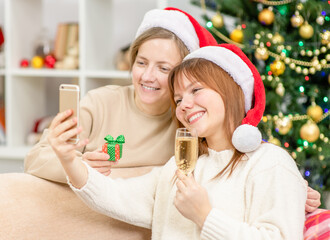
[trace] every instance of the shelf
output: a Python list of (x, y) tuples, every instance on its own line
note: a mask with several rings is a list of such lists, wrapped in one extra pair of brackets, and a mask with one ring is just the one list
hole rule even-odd
[(9, 160), (12, 159), (23, 160), (31, 148), (31, 146), (12, 147), (8, 147), (0, 146), (0, 160), (3, 159)]
[(130, 72), (128, 71), (120, 71), (116, 70), (102, 71), (96, 70), (98, 71), (86, 71), (84, 75), (87, 77), (92, 78), (111, 78), (122, 79), (126, 79), (130, 78)]
[(14, 76), (35, 77), (78, 77), (81, 75), (80, 74), (79, 70), (63, 70), (43, 69), (32, 69), (28, 68), (30, 69), (15, 69), (11, 70), (11, 74)]

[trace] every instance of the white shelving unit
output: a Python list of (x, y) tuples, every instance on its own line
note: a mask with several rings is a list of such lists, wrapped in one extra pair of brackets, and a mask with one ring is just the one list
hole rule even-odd
[[(167, 7), (168, 2), (161, 0), (141, 0), (137, 1), (123, 0), (0, 0), (0, 25), (4, 29), (5, 41), (5, 68), (0, 70), (0, 78), (4, 80), (6, 131), (6, 144), (0, 146), (0, 159), (17, 159), (22, 160), (31, 147), (26, 144), (28, 136), (37, 118), (54, 115), (58, 112), (58, 86), (62, 83), (75, 83), (81, 86), (81, 97), (91, 89), (108, 84), (120, 84), (125, 85), (130, 83), (130, 73), (115, 70), (114, 63), (115, 56), (120, 48), (127, 46), (134, 38), (136, 30), (143, 17), (144, 13), (150, 9)], [(46, 69), (24, 69), (19, 66), (21, 59), (26, 58), (31, 59), (33, 56), (34, 44), (38, 35), (43, 27), (47, 28), (51, 39), (55, 39), (57, 25), (62, 22), (79, 22), (79, 55), (80, 69), (69, 71)]]
[[(0, 146), (0, 161), (17, 160), (23, 160), (26, 154), (32, 146), (26, 144), (28, 135), (31, 131), (35, 121), (42, 117), (55, 115), (58, 111), (58, 88), (61, 83), (72, 83), (79, 84), (81, 89), (81, 97), (90, 90), (108, 84), (114, 84), (125, 85), (130, 83), (130, 72), (117, 71), (114, 66), (115, 57), (120, 48), (125, 47), (131, 43), (135, 36), (136, 31), (145, 13), (150, 9), (171, 6), (180, 8), (191, 13), (189, 0), (140, 0), (136, 1), (126, 0), (0, 0), (0, 25), (4, 31), (5, 41), (5, 68), (0, 69), (0, 82), (4, 81), (6, 130), (6, 143)], [(20, 61), (24, 58), (31, 59), (34, 55), (34, 44), (42, 29), (46, 27), (49, 33), (50, 39), (55, 39), (56, 32), (58, 24), (65, 22), (79, 22), (79, 69), (70, 71), (47, 69), (30, 69), (19, 68)]]

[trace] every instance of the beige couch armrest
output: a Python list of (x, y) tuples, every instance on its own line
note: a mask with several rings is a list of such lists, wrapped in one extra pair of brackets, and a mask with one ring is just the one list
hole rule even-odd
[(41, 179), (25, 173), (11, 173), (7, 174), (0, 174), (0, 239), (13, 239), (17, 240), (26, 239), (45, 239), (50, 240), (54, 239), (68, 240), (115, 239), (135, 240), (151, 238), (151, 231), (124, 223), (99, 214), (89, 209), (71, 190), (67, 185), (56, 183)]

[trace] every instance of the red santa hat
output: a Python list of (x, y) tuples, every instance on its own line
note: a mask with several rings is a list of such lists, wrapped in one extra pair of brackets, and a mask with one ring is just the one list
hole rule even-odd
[(138, 29), (136, 34), (136, 38), (148, 29), (156, 27), (160, 27), (168, 30), (174, 33), (183, 42), (190, 52), (191, 52), (201, 47), (212, 45), (217, 45), (216, 41), (212, 34), (199, 24), (192, 16), (185, 12), (181, 10), (176, 8), (169, 7), (164, 9), (154, 9), (147, 12), (144, 17)]
[(265, 92), (262, 80), (256, 68), (244, 53), (237, 46), (230, 44), (221, 44), (217, 46), (210, 46), (201, 48), (187, 55), (183, 61), (195, 58), (202, 58), (212, 62), (219, 66), (228, 73), (241, 88), (243, 91), (245, 99), (245, 109), (246, 115), (240, 126), (235, 129), (232, 138), (232, 142), (235, 148), (241, 152), (247, 153), (253, 151), (258, 148), (262, 140), (260, 131), (258, 130), (257, 126), (261, 119), (265, 108)]

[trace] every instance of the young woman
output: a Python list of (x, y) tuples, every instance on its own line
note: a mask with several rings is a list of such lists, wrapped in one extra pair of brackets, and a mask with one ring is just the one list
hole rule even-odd
[[(152, 229), (152, 239), (224, 239), (228, 240), (253, 239), (303, 239), (304, 209), (306, 198), (306, 186), (294, 161), (286, 151), (269, 143), (261, 143), (261, 135), (256, 127), (260, 120), (265, 106), (265, 95), (262, 81), (256, 69), (240, 49), (232, 45), (220, 45), (211, 47), (200, 48), (186, 57), (182, 64), (174, 68), (169, 78), (171, 92), (177, 118), (184, 127), (196, 129), (199, 137), (199, 157), (193, 174), (186, 176), (178, 170), (173, 156), (163, 167), (155, 168), (149, 173), (141, 177), (126, 179), (111, 179), (101, 174), (87, 164), (75, 158), (73, 145), (55, 151), (67, 174), (70, 186), (90, 207), (107, 215), (132, 224)], [(72, 126), (58, 127), (60, 122), (66, 118), (64, 114), (51, 124), (51, 128), (55, 129), (63, 142), (75, 135), (76, 131), (65, 131)], [(54, 143), (58, 136), (52, 136), (49, 141)], [(177, 177), (176, 184), (170, 183), (175, 175)]]

